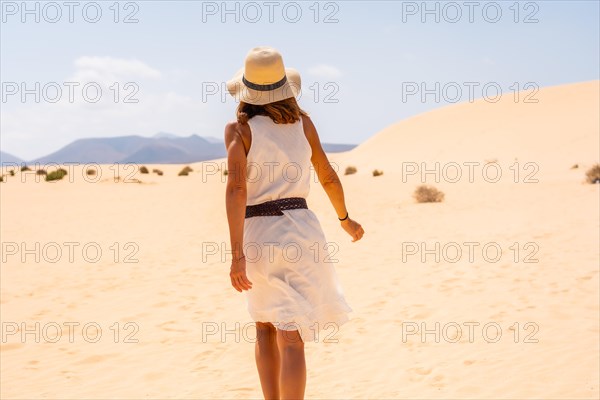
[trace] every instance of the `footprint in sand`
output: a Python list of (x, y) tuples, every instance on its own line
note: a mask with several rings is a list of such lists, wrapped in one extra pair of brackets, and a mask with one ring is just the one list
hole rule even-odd
[(33, 316), (37, 318), (42, 317), (46, 315), (51, 311), (47, 309), (43, 309), (45, 310), (41, 310)]
[(408, 369), (409, 374), (408, 378), (410, 382), (422, 382), (426, 377), (428, 375), (432, 372), (432, 368), (419, 367), (417, 368), (412, 368)]
[(414, 319), (421, 320), (429, 318), (432, 314), (431, 312), (421, 312), (423, 313), (413, 314), (415, 315), (411, 316), (411, 319)]
[(94, 355), (83, 359), (77, 362), (76, 364), (93, 364), (102, 362), (107, 360), (111, 358), (117, 354), (107, 354), (105, 355)]
[(440, 389), (444, 387), (446, 385), (441, 381), (445, 378), (444, 377), (443, 375), (437, 375), (433, 377), (433, 383), (429, 384), (433, 387)]
[(168, 321), (158, 325), (156, 325), (160, 328), (166, 331), (173, 332), (188, 332), (185, 330), (179, 329), (175, 329), (167, 326), (169, 325), (178, 323), (175, 321)]
[(214, 352), (214, 350), (205, 350), (195, 356), (193, 360), (196, 361), (205, 361), (207, 356), (209, 356), (213, 354)]
[(432, 370), (432, 368), (420, 367), (416, 368), (412, 368), (408, 370), (420, 375), (427, 375), (431, 374)]
[(70, 379), (73, 378), (73, 374), (76, 372), (69, 370), (61, 370), (60, 372), (66, 379)]
[(370, 305), (372, 307), (379, 307), (383, 306), (387, 304), (387, 300), (383, 300), (375, 302)]

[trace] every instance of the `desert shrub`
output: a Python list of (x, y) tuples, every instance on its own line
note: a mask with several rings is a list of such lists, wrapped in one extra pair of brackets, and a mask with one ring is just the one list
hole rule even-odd
[(600, 164), (594, 164), (586, 173), (586, 182), (592, 184), (600, 183)]
[(31, 170), (27, 165), (23, 165), (20, 170), (23, 172), (24, 171), (31, 171)]
[(148, 168), (144, 166), (143, 166), (139, 168), (140, 173), (144, 174), (148, 174), (149, 172)]
[(87, 169), (86, 171), (86, 175), (91, 176), (96, 175), (96, 170), (94, 169)]
[(227, 176), (228, 174), (228, 170), (225, 169), (223, 172), (223, 175)]
[(577, 164), (573, 164), (575, 165), (572, 165), (570, 169), (578, 169), (579, 167), (579, 165)]
[(38, 169), (36, 172), (37, 175), (47, 175), (47, 171), (43, 169)]
[(0, 182), (3, 182), (4, 176), (2, 175), (0, 175)]
[(14, 176), (15, 174), (14, 170), (10, 170), (9, 172), (10, 176)]
[(438, 202), (442, 202), (444, 199), (444, 193), (432, 186), (426, 185), (420, 185), (414, 192), (413, 196), (418, 203)]
[(378, 176), (383, 175), (383, 171), (376, 169), (372, 171), (372, 173), (374, 177)]
[(345, 170), (345, 175), (349, 175), (354, 174), (357, 172), (357, 168), (353, 166), (347, 166)]
[(186, 166), (179, 172), (178, 176), (188, 176), (190, 172), (194, 171), (193, 170), (191, 167), (187, 166)]
[(46, 175), (46, 181), (52, 181), (64, 179), (62, 178), (67, 175), (67, 171), (65, 169), (61, 168), (59, 169), (51, 172)]
[(163, 175), (163, 171), (162, 171), (158, 169), (153, 169), (153, 171), (152, 172), (157, 174), (157, 175), (161, 176)]

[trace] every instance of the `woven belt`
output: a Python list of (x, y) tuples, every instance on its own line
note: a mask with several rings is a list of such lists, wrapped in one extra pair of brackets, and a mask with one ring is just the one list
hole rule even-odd
[(306, 199), (301, 197), (291, 197), (287, 198), (282, 198), (265, 202), (259, 204), (246, 206), (246, 211), (245, 218), (255, 217), (256, 216), (267, 216), (284, 215), (282, 210), (294, 209), (298, 209), (302, 208), (307, 209)]

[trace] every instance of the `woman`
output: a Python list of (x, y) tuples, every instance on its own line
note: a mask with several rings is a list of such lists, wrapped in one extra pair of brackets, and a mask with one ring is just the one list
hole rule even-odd
[(353, 242), (361, 239), (364, 233), (362, 226), (349, 217), (341, 184), (322, 148), (316, 129), (308, 115), (299, 107), (296, 98), (300, 90), (300, 76), (296, 70), (284, 67), (281, 55), (271, 47), (258, 47), (251, 50), (245, 59), (245, 65), (227, 85), (229, 93), (240, 101), (237, 111), (237, 121), (226, 125), (225, 134), (228, 162), (226, 205), (233, 256), (230, 275), (232, 286), (240, 292), (245, 291), (250, 315), (256, 323), (257, 333), (255, 357), (263, 393), (266, 399), (301, 399), (304, 395), (306, 380), (304, 345), (305, 341), (319, 341), (321, 329), (335, 329), (348, 320), (348, 313), (352, 311), (346, 302), (328, 250), (333, 245), (327, 243), (317, 217), (306, 205), (309, 188), (311, 163), (338, 216), (342, 228), (351, 235)]

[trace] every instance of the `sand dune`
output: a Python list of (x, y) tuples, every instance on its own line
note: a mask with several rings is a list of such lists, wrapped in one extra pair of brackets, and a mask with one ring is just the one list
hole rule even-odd
[[(352, 151), (329, 157), (341, 168), (354, 164), (359, 172), (342, 177), (350, 215), (366, 228), (363, 241), (350, 243), (318, 183), (313, 183), (308, 205), (318, 214), (329, 241), (338, 248), (333, 257), (348, 300), (354, 311), (351, 322), (318, 343), (307, 343), (308, 398), (489, 399), (586, 399), (599, 397), (599, 187), (583, 183), (585, 168), (598, 161), (599, 85), (597, 81), (541, 89), (537, 105), (511, 102), (458, 104), (411, 118), (382, 131)], [(243, 296), (229, 287), (229, 258), (224, 252), (228, 237), (224, 200), (223, 159), (191, 165), (194, 170), (188, 177), (176, 176), (182, 166), (150, 166), (164, 170), (164, 176), (132, 174), (143, 183), (114, 182), (112, 166), (103, 166), (97, 183), (87, 182), (80, 167), (59, 183), (35, 182), (33, 174), (21, 181), (21, 172), (0, 184), (2, 253), (0, 306), (3, 338), (0, 344), (1, 398), (261, 398), (253, 357), (253, 332)], [(402, 174), (403, 162), (492, 162), (496, 160), (504, 175), (495, 184), (477, 175), (473, 182), (424, 179), (447, 193), (444, 203), (416, 204), (411, 196), (421, 176)], [(73, 260), (69, 260), (67, 242), (76, 242)], [(385, 171), (381, 177), (370, 176), (375, 167)], [(537, 170), (523, 168), (526, 162), (537, 163)], [(21, 330), (23, 322), (30, 331), (23, 339)], [(71, 341), (67, 327), (76, 322)], [(94, 327), (103, 329), (99, 339), (94, 336)], [(103, 254), (94, 262), (97, 248)], [(24, 246), (34, 251), (24, 256)]]
[(401, 163), (442, 162), (475, 162), (496, 161), (503, 166), (510, 166), (516, 160), (523, 164), (530, 162), (539, 163), (539, 175), (554, 178), (576, 163), (596, 163), (598, 158), (600, 122), (597, 117), (600, 107), (599, 80), (581, 83), (544, 88), (536, 92), (529, 90), (517, 93), (519, 101), (515, 101), (515, 93), (505, 93), (495, 104), (483, 99), (448, 106), (401, 121), (375, 135), (351, 151), (344, 153), (338, 160), (350, 163), (369, 172), (375, 167), (388, 171), (401, 171)]

